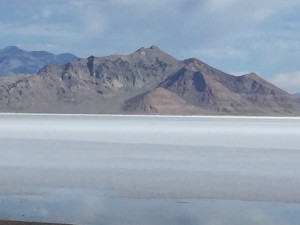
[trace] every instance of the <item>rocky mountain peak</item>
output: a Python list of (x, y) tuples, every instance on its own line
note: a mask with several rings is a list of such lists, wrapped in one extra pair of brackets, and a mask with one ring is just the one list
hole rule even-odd
[(9, 46), (0, 50), (1, 53), (12, 54), (17, 54), (25, 52), (21, 49), (15, 46)]
[(134, 52), (140, 52), (146, 50), (144, 49), (146, 48), (142, 47), (137, 50)]
[(149, 47), (151, 48), (149, 49), (154, 50), (160, 50), (157, 46), (153, 45)]
[(197, 59), (193, 58), (185, 60), (184, 61), (186, 70), (187, 69), (195, 72), (197, 71), (201, 71), (204, 67), (205, 69), (206, 64)]
[(128, 55), (116, 55), (101, 57), (90, 56), (86, 59), (80, 59), (60, 66), (49, 64), (39, 71), (36, 76), (23, 76), (10, 79), (0, 79), (0, 111), (32, 112), (99, 113), (152, 113), (175, 114), (198, 114), (203, 112), (207, 114), (285, 115), (300, 115), (300, 103), (294, 97), (261, 78), (257, 74), (252, 73), (237, 77), (220, 71), (197, 59), (193, 58), (182, 61), (176, 59), (155, 46), (147, 48), (143, 47)]
[(138, 55), (152, 57), (169, 57), (174, 59), (174, 58), (165, 52), (160, 49), (156, 46), (153, 45), (148, 48), (142, 47), (140, 48), (132, 54), (130, 55)]
[(261, 79), (256, 73), (252, 72), (251, 72), (248, 74), (243, 75), (241, 76), (249, 79), (258, 79), (256, 78)]

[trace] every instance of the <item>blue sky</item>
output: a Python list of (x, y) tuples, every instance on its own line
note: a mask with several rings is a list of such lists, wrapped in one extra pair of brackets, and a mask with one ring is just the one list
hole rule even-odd
[(0, 27), (1, 31), (0, 40), (0, 48), (12, 45), (28, 50), (45, 50), (56, 53), (71, 52), (80, 57), (111, 55), (115, 53), (128, 54), (143, 46), (157, 45), (163, 50), (179, 59), (195, 57), (223, 71), (238, 75), (252, 71), (290, 92), (300, 92), (300, 0), (294, 0), (146, 0), (13, 0), (0, 0)]

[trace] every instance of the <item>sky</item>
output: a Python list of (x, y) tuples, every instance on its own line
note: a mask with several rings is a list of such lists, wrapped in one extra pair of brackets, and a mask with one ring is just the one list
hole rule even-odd
[(231, 74), (240, 75), (251, 72), (255, 72), (265, 79), (292, 93), (300, 91), (300, 0), (294, 0), (134, 0), (0, 0), (0, 48), (14, 45), (26, 50), (44, 50), (55, 53), (69, 52), (84, 58), (91, 55), (100, 56), (115, 54), (129, 54), (141, 47), (147, 47), (154, 45), (178, 59), (197, 58), (218, 69)]

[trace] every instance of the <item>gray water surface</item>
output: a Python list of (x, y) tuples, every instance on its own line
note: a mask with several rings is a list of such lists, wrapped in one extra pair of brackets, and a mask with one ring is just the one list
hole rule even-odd
[(0, 119), (0, 219), (32, 220), (84, 224), (199, 224), (207, 225), (233, 224), (299, 224), (300, 218), (300, 126), (300, 119), (294, 118), (208, 117), (179, 117), (68, 115), (31, 115), (1, 114)]
[(28, 189), (35, 192), (35, 195), (29, 194), (29, 192), (17, 195), (0, 196), (1, 207), (0, 208), (0, 218), (9, 219), (30, 221), (59, 222), (63, 221), (67, 223), (84, 224), (119, 225), (128, 224), (151, 225), (155, 224), (160, 225), (170, 224), (175, 225), (215, 225), (219, 224), (242, 225), (277, 225), (281, 224), (290, 225), (299, 224), (300, 218), (300, 205), (295, 203), (284, 203), (230, 200), (212, 199), (156, 199), (128, 198), (120, 195), (113, 191), (90, 189), (51, 188), (51, 189), (39, 187)]

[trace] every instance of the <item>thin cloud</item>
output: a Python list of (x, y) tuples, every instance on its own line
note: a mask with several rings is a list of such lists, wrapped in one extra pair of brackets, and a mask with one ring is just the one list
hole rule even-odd
[(300, 92), (300, 71), (294, 71), (296, 72), (284, 73), (280, 73), (271, 78), (270, 81), (279, 87), (280, 87), (291, 92), (291, 93)]
[(72, 37), (75, 33), (74, 31), (70, 31), (68, 27), (62, 25), (54, 24), (31, 25), (15, 24), (6, 24), (0, 23), (0, 28), (2, 36), (3, 35), (8, 35), (6, 36), (13, 35), (27, 36), (44, 37), (48, 37), (67, 38)]
[(56, 46), (58, 52), (69, 51), (81, 57), (86, 57), (92, 54), (97, 55), (120, 53), (128, 53), (142, 46), (157, 45), (162, 49), (180, 59), (195, 57), (225, 71), (260, 71), (262, 75), (269, 76), (280, 71), (299, 71), (297, 59), (300, 58), (299, 18), (300, 0), (254, 0), (250, 1), (228, 0), (151, 0), (147, 1), (133, 0), (63, 0), (14, 0), (12, 1), (0, 1), (0, 23), (2, 47), (19, 43), (28, 48), (36, 43), (43, 43), (48, 51), (53, 50), (52, 44)]
[(229, 10), (227, 9), (231, 9), (235, 6), (236, 6), (239, 1), (240, 0), (206, 0), (204, 4), (204, 9), (209, 12), (211, 13), (214, 12), (223, 12)]
[(61, 49), (59, 45), (55, 44), (43, 43), (37, 43), (29, 44), (17, 43), (16, 45), (21, 48), (25, 50), (32, 51), (45, 51), (46, 48), (50, 52), (58, 54), (61, 53), (60, 50)]
[(300, 2), (296, 0), (287, 0), (283, 1), (279, 0), (256, 0), (248, 1), (245, 5), (245, 1), (233, 0), (206, 0), (204, 4), (204, 8), (207, 12), (220, 13), (226, 13), (227, 15), (232, 14), (232, 17), (239, 18), (243, 17), (244, 18), (254, 19), (253, 22), (259, 22), (267, 18), (268, 18), (276, 13), (286, 9), (295, 7), (300, 6)]
[(196, 54), (205, 57), (216, 59), (232, 59), (236, 60), (238, 59), (245, 58), (247, 54), (243, 50), (232, 48), (234, 47), (228, 46), (227, 47), (219, 48), (206, 48), (196, 51)]
[[(18, 13), (20, 18), (18, 21), (4, 22), (0, 23), (1, 34), (4, 35), (16, 36), (16, 35), (36, 37), (46, 37), (53, 38), (53, 37), (69, 39), (74, 39), (79, 37), (88, 38), (98, 37), (103, 34), (106, 26), (104, 17), (101, 13), (101, 9), (97, 3), (85, 5), (79, 3), (83, 1), (73, 1), (58, 2), (56, 1), (44, 3), (48, 6), (42, 9), (41, 1), (30, 0), (36, 3), (30, 8), (21, 3), (19, 7), (25, 6), (22, 14)], [(28, 15), (32, 15), (34, 21), (30, 21)], [(84, 10), (82, 10), (82, 6), (84, 6)], [(56, 19), (60, 17), (60, 21)]]

